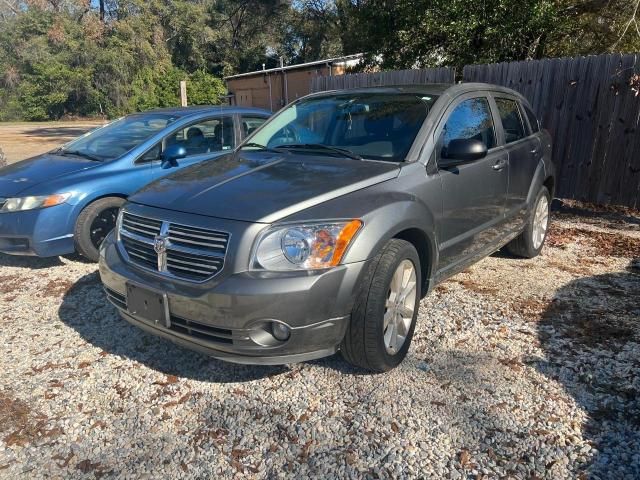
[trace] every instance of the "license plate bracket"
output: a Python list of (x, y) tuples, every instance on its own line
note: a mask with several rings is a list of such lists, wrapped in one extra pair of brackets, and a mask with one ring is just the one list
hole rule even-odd
[(127, 308), (129, 313), (153, 324), (170, 328), (170, 319), (168, 313), (168, 300), (166, 294), (162, 294), (131, 283), (126, 283), (127, 297)]

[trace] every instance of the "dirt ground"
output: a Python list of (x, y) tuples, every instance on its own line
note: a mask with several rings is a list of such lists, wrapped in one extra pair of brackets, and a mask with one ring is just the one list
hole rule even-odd
[(77, 121), (43, 122), (30, 122), (0, 123), (0, 148), (6, 157), (7, 163), (13, 163), (46, 152), (71, 140), (104, 123), (100, 120), (81, 120)]

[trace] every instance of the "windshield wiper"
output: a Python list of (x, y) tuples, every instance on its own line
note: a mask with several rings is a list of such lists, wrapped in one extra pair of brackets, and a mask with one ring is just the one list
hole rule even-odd
[(59, 149), (54, 152), (61, 155), (68, 155), (77, 156), (89, 159), (89, 160), (102, 162), (104, 160), (103, 159), (94, 155), (76, 150), (69, 150)]
[(277, 153), (283, 153), (276, 149), (267, 147), (258, 143), (253, 142), (249, 142), (249, 143), (244, 144), (239, 147), (239, 151), (246, 147), (255, 148), (259, 149), (261, 151), (265, 151)]
[(350, 150), (344, 148), (336, 147), (320, 144), (286, 144), (284, 145), (279, 145), (275, 148), (290, 149), (296, 149), (294, 148), (314, 150), (312, 149), (321, 150), (327, 150), (345, 157), (350, 158), (356, 160), (361, 160), (363, 159), (360, 155), (356, 154)]

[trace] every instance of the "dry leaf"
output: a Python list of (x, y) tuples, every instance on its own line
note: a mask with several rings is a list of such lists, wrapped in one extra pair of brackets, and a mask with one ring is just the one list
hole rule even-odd
[(463, 467), (466, 467), (469, 463), (471, 459), (471, 455), (467, 449), (463, 449), (460, 453), (459, 455), (459, 459), (460, 463)]

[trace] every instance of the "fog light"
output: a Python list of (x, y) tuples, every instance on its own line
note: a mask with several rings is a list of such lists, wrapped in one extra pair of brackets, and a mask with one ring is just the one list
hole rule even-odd
[(290, 336), (291, 330), (287, 325), (281, 323), (273, 322), (271, 325), (273, 335), (276, 339), (280, 341), (284, 341), (288, 340)]

